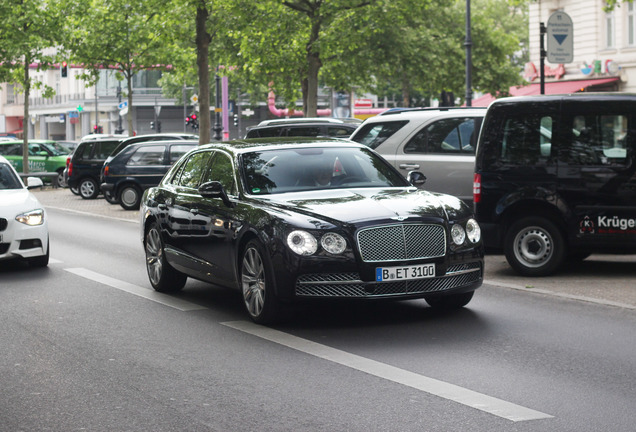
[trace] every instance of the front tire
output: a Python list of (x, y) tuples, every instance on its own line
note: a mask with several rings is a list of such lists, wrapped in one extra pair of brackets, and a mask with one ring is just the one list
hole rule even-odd
[(245, 307), (252, 320), (257, 323), (264, 324), (274, 321), (278, 316), (280, 309), (278, 300), (275, 296), (275, 285), (271, 276), (268, 265), (267, 256), (261, 243), (255, 240), (251, 240), (246, 246), (242, 256), (240, 273), (241, 277), (241, 289)]
[(176, 270), (168, 263), (165, 257), (164, 245), (160, 235), (160, 229), (157, 223), (153, 223), (147, 231), (145, 239), (146, 269), (151, 284), (156, 291), (165, 293), (178, 292), (183, 288), (187, 280), (187, 276)]
[(564, 237), (560, 229), (551, 220), (541, 217), (526, 217), (512, 224), (507, 231), (504, 242), (504, 251), (507, 261), (515, 271), (524, 276), (546, 276), (555, 272), (562, 264), (566, 255), (566, 247)]
[(81, 180), (78, 186), (80, 196), (85, 199), (94, 199), (98, 196), (99, 192), (99, 188), (95, 180), (89, 177)]
[(35, 267), (39, 268), (48, 266), (50, 254), (50, 242), (47, 238), (47, 250), (45, 255), (34, 257), (28, 258), (28, 262), (31, 267)]

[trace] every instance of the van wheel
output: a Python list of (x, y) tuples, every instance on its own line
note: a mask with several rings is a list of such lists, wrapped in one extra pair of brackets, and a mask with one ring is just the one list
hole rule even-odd
[(99, 189), (96, 181), (90, 177), (81, 180), (78, 187), (80, 196), (85, 199), (93, 199), (97, 197), (99, 193)]
[(126, 210), (135, 210), (139, 209), (140, 205), (141, 197), (141, 192), (139, 188), (133, 185), (124, 186), (119, 194), (119, 202), (122, 207)]
[(550, 220), (540, 217), (527, 217), (519, 220), (511, 225), (506, 234), (504, 242), (504, 250), (506, 258), (511, 267), (520, 274), (526, 276), (544, 276), (554, 273), (564, 261), (566, 248), (564, 237), (559, 228)]

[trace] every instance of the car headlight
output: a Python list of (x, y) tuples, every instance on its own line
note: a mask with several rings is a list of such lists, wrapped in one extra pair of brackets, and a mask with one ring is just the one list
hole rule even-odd
[(466, 237), (466, 233), (463, 227), (459, 224), (456, 224), (452, 226), (451, 231), (451, 235), (453, 242), (457, 245), (462, 245), (464, 242)]
[(33, 226), (42, 225), (44, 221), (44, 212), (41, 208), (36, 210), (34, 210), (20, 214), (15, 217), (16, 221), (17, 221), (26, 225)]
[(473, 243), (479, 242), (481, 238), (481, 230), (479, 225), (475, 219), (469, 219), (466, 224), (466, 231), (468, 239)]
[(287, 238), (287, 243), (291, 250), (300, 255), (310, 255), (314, 254), (317, 250), (318, 244), (316, 238), (311, 234), (305, 231), (297, 230), (290, 233)]
[(322, 236), (320, 241), (321, 245), (328, 253), (333, 254), (340, 254), (344, 252), (346, 247), (346, 240), (340, 234), (330, 232)]

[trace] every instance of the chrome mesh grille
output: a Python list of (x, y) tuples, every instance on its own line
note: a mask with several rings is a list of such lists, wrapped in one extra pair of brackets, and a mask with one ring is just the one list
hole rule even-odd
[(358, 234), (358, 247), (363, 261), (370, 262), (408, 260), (439, 257), (445, 255), (446, 245), (446, 238), (443, 226), (431, 224), (402, 224), (362, 229)]
[(338, 297), (343, 298), (380, 297), (423, 294), (448, 290), (472, 284), (479, 281), (482, 276), (482, 268), (479, 263), (458, 264), (449, 268), (446, 275), (434, 278), (393, 282), (376, 283), (372, 282), (362, 282), (357, 273), (329, 274), (316, 274), (304, 275), (298, 278), (296, 284), (296, 295), (306, 297)]

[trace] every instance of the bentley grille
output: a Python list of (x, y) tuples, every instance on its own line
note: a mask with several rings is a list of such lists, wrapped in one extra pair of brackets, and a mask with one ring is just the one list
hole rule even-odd
[(446, 249), (446, 238), (443, 226), (434, 224), (401, 224), (369, 228), (360, 230), (357, 237), (359, 251), (363, 261), (368, 262), (415, 260), (425, 258), (431, 258), (444, 256)]

